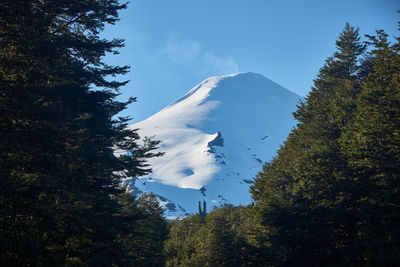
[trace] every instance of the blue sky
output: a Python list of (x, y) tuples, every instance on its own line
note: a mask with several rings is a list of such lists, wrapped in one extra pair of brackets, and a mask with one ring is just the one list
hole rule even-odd
[(174, 101), (204, 79), (211, 76), (242, 72), (254, 72), (259, 73), (303, 97), (308, 93), (318, 72), (327, 57), (332, 55), (335, 50), (335, 41), (347, 21), (360, 29), (361, 35), (374, 33), (375, 29), (383, 29), (389, 34), (399, 36), (398, 23), (400, 16), (396, 11), (400, 8), (400, 3), (394, 0), (338, 0), (332, 1), (310, 0), (151, 0), (132, 0), (127, 9), (121, 12), (121, 19), (115, 26), (107, 27), (103, 35), (108, 38), (124, 38), (126, 45), (117, 56), (110, 55), (105, 58), (106, 62), (116, 65), (131, 65), (131, 72), (123, 78), (132, 81), (122, 89), (121, 101), (133, 95), (138, 98), (138, 102), (133, 104), (121, 114), (133, 117), (133, 124), (155, 113)]

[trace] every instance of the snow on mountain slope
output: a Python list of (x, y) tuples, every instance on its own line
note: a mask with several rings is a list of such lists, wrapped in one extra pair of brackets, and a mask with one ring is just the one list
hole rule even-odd
[(249, 187), (253, 182), (253, 178), (261, 169), (263, 163), (270, 160), (295, 124), (292, 114), (299, 100), (298, 96), (261, 75), (253, 73), (241, 73), (208, 78), (191, 90), (181, 98), (149, 118), (130, 127), (134, 129), (139, 128), (140, 136), (152, 136), (161, 141), (160, 151), (165, 152), (165, 156), (149, 160), (154, 173), (145, 177), (128, 179), (131, 190), (137, 193), (144, 192), (153, 192), (157, 194), (169, 217), (177, 217), (196, 212), (199, 200), (206, 200), (208, 209), (226, 203), (247, 205), (250, 201)]

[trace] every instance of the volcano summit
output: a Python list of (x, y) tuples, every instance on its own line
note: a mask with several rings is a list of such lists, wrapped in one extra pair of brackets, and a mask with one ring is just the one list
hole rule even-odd
[(135, 193), (148, 192), (155, 193), (166, 210), (167, 217), (177, 217), (196, 212), (198, 201), (205, 200), (209, 208), (226, 203), (247, 205), (250, 201), (249, 187), (253, 182), (253, 178), (261, 169), (263, 163), (271, 159), (296, 123), (291, 113), (295, 111), (300, 97), (288, 90), (259, 74), (251, 73), (240, 73), (231, 75), (211, 77), (197, 85), (182, 97), (159, 112), (143, 121), (129, 127), (133, 129), (138, 128), (140, 136), (155, 136), (155, 139), (162, 141), (159, 150), (166, 154), (162, 157), (149, 160), (153, 170), (152, 174), (145, 177), (127, 179), (130, 189)]

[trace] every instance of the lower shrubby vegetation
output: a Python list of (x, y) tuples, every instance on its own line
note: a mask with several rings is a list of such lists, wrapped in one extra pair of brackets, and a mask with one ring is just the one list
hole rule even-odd
[(252, 218), (248, 216), (248, 210), (243, 207), (234, 207), (228, 204), (227, 206), (215, 209), (203, 219), (199, 215), (195, 215), (172, 224), (170, 229), (169, 238), (166, 242), (165, 247), (165, 251), (167, 259), (166, 266), (236, 266), (248, 261), (247, 256), (249, 254), (251, 246), (247, 240)]
[(129, 67), (108, 66), (101, 59), (108, 52), (114, 52), (123, 45), (121, 40), (105, 40), (98, 36), (106, 24), (114, 24), (118, 19), (118, 11), (126, 7), (115, 0), (72, 1), (2, 0), (0, 4), (0, 170), (0, 266), (323, 266), (399, 266), (400, 262), (400, 50), (399, 38), (391, 45), (382, 30), (365, 43), (361, 42), (357, 30), (347, 24), (337, 41), (337, 51), (322, 67), (310, 93), (294, 114), (298, 123), (272, 161), (268, 162), (257, 176), (251, 190), (254, 204), (246, 207), (226, 205), (205, 214), (204, 208), (199, 214), (167, 223), (155, 195), (145, 194), (138, 198), (127, 193), (121, 185), (123, 178), (140, 176), (151, 172), (145, 160), (161, 154), (152, 152), (159, 143), (147, 138), (141, 146), (137, 133), (126, 128), (128, 119), (115, 116), (135, 99), (124, 102), (115, 101), (120, 89), (126, 82), (110, 81), (109, 77), (125, 73)]

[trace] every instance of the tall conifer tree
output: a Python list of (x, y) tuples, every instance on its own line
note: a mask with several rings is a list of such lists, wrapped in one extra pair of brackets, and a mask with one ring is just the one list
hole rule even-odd
[(386, 34), (380, 30), (376, 36), (370, 36), (373, 47), (371, 55), (372, 71), (362, 85), (362, 91), (356, 100), (357, 108), (354, 114), (354, 121), (347, 128), (341, 139), (343, 153), (348, 158), (350, 171), (355, 188), (353, 199), (353, 209), (359, 218), (357, 229), (362, 256), (365, 265), (377, 265), (394, 266), (400, 264), (400, 258), (397, 252), (400, 247), (400, 176), (399, 168), (400, 164), (400, 49), (399, 38), (393, 46), (388, 42)]
[(304, 102), (300, 103), (298, 109), (294, 115), (299, 123), (289, 136), (283, 147), (278, 152), (278, 156), (269, 163), (265, 165), (262, 172), (258, 174), (252, 192), (263, 223), (269, 230), (270, 234), (264, 244), (270, 244), (277, 264), (291, 264), (328, 265), (336, 261), (344, 260), (343, 264), (351, 264), (351, 262), (346, 262), (349, 244), (356, 233), (352, 228), (354, 224), (352, 216), (348, 213), (346, 204), (343, 197), (347, 192), (348, 179), (345, 173), (347, 162), (340, 152), (339, 139), (344, 129), (351, 120), (351, 114), (355, 108), (354, 101), (360, 90), (360, 82), (363, 78), (360, 65), (360, 57), (366, 49), (359, 39), (358, 30), (347, 24), (336, 43), (337, 51), (334, 56), (327, 59), (326, 64), (322, 67), (311, 91)]
[[(118, 11), (127, 6), (115, 0), (74, 0), (68, 1), (46, 0), (5, 0), (0, 2), (0, 197), (0, 265), (16, 266), (27, 265), (43, 265), (56, 266), (67, 264), (111, 265), (120, 261), (122, 249), (116, 239), (121, 230), (121, 216), (116, 216), (122, 208), (116, 197), (124, 191), (120, 188), (121, 178), (125, 175), (136, 176), (147, 173), (146, 158), (153, 155), (151, 151), (158, 142), (150, 141), (141, 148), (136, 142), (138, 138), (137, 132), (126, 129), (127, 118), (115, 118), (116, 114), (135, 99), (124, 102), (115, 101), (119, 88), (127, 82), (112, 81), (107, 77), (126, 73), (128, 66), (110, 66), (101, 61), (105, 53), (117, 53), (117, 49), (123, 46), (122, 40), (105, 40), (98, 36), (106, 24), (114, 24), (118, 19)], [(114, 149), (132, 152), (118, 157), (113, 155)]]

